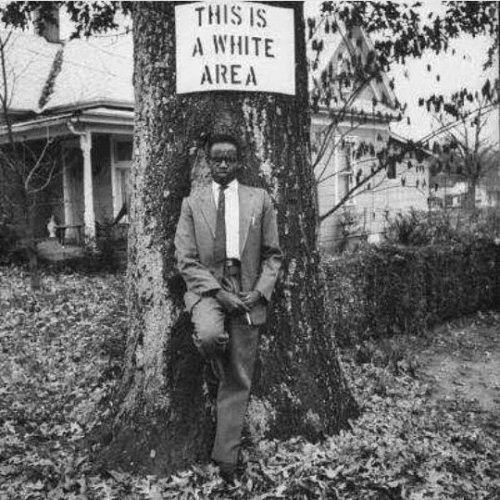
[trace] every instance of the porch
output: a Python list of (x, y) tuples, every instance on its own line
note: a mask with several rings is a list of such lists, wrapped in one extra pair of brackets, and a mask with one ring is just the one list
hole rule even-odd
[[(105, 237), (120, 240), (125, 239), (128, 227), (127, 202), (129, 194), (129, 173), (132, 161), (133, 111), (98, 108), (67, 115), (62, 115), (13, 124), (15, 142), (30, 144), (52, 141), (57, 142), (57, 168), (48, 188), (37, 199), (35, 219), (35, 232), (42, 254), (51, 255), (57, 260), (80, 253), (78, 249), (86, 244), (95, 245), (97, 239)], [(0, 128), (0, 143), (7, 143), (7, 133)]]

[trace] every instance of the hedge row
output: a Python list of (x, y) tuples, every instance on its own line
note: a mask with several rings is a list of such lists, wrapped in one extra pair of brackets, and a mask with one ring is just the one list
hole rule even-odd
[(330, 296), (333, 326), (337, 339), (345, 345), (369, 338), (404, 333), (415, 335), (438, 323), (480, 310), (500, 307), (500, 247), (489, 240), (464, 244), (456, 244), (452, 246), (437, 246), (411, 247), (395, 246), (369, 247), (355, 253), (327, 259), (324, 265)]

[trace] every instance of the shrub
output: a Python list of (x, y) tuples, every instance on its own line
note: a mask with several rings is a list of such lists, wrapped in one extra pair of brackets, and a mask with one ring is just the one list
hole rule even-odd
[(329, 290), (333, 327), (338, 340), (346, 346), (362, 340), (403, 333), (416, 335), (441, 322), (480, 310), (490, 309), (499, 306), (500, 286), (500, 246), (489, 240), (481, 240), (471, 242), (413, 247), (394, 245), (364, 248), (360, 251), (323, 261)]
[(121, 271), (126, 267), (127, 231), (120, 231), (108, 221), (97, 225), (97, 233), (92, 245), (87, 244), (85, 248), (85, 257), (81, 259), (78, 268), (92, 272), (112, 272)]
[(56, 271), (63, 272), (80, 272), (88, 274), (111, 273), (121, 273), (125, 271), (127, 263), (127, 239), (126, 231), (115, 231), (113, 227), (101, 225), (98, 229), (97, 235), (93, 240), (89, 240), (85, 242), (83, 255), (58, 262), (49, 264), (50, 268)]
[(0, 219), (0, 264), (6, 264), (11, 262), (14, 260), (19, 260), (19, 249), (20, 237), (18, 231), (15, 226), (6, 220)]
[(388, 224), (385, 231), (385, 238), (388, 243), (406, 245), (421, 246), (426, 245), (460, 243), (470, 242), (482, 238), (493, 239), (500, 238), (500, 210), (495, 208), (466, 211), (461, 209), (448, 211), (440, 210), (430, 212), (413, 210), (405, 214), (398, 214), (393, 218), (388, 220)]

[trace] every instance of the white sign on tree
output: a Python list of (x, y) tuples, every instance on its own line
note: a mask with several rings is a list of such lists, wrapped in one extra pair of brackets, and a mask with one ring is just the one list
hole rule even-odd
[(295, 96), (295, 58), (294, 17), (293, 10), (251, 2), (196, 2), (187, 4), (183, 4), (175, 6), (176, 38), (176, 74), (177, 94), (220, 90), (273, 92)]

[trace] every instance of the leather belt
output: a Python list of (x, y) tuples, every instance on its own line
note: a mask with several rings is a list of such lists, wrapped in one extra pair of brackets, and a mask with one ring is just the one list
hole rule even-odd
[(239, 276), (240, 272), (241, 264), (239, 260), (235, 259), (227, 259), (224, 261), (224, 265), (225, 273), (230, 276)]

